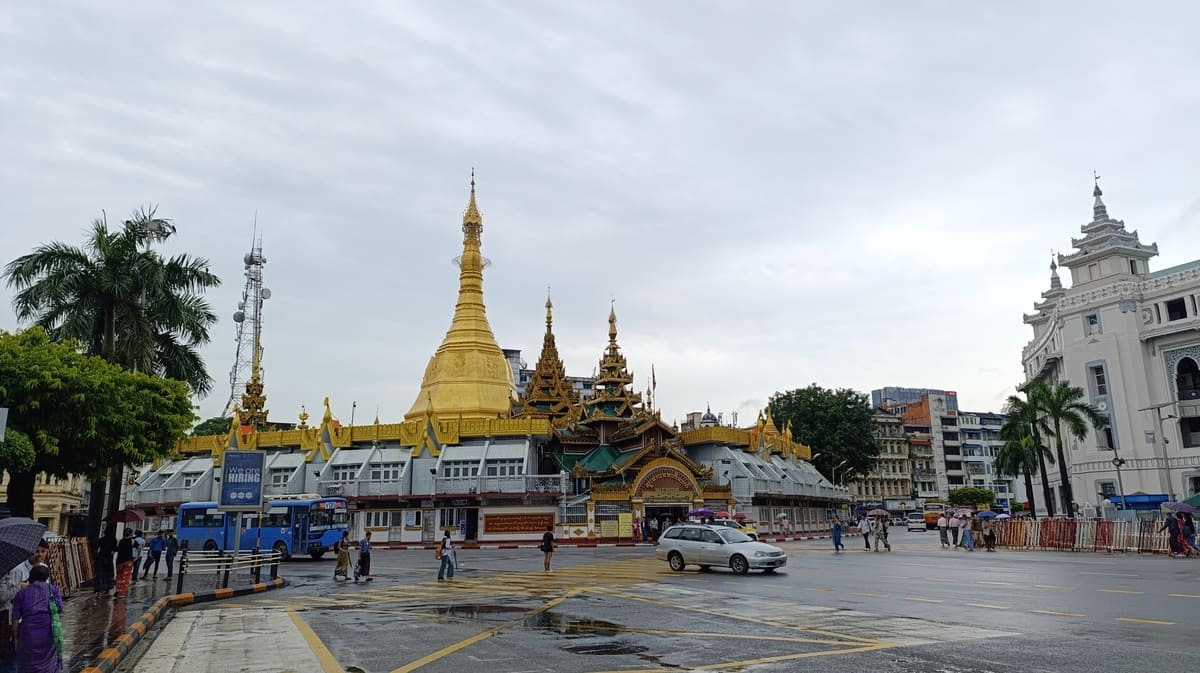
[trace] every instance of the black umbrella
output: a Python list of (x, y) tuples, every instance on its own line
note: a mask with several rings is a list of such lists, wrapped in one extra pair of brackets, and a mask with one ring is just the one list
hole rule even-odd
[(30, 558), (41, 541), (46, 530), (46, 526), (30, 519), (21, 517), (11, 517), (0, 521), (0, 575), (6, 574), (13, 569)]

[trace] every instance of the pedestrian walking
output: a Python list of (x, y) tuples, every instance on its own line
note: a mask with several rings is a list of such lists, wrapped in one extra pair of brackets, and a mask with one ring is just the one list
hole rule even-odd
[(134, 531), (134, 536), (132, 541), (133, 547), (133, 563), (131, 575), (131, 582), (136, 584), (139, 574), (139, 568), (143, 558), (143, 553), (146, 547), (146, 541), (142, 536), (141, 531)]
[(168, 582), (172, 579), (173, 573), (174, 560), (179, 552), (180, 546), (175, 530), (172, 529), (167, 532), (167, 537), (165, 550), (166, 562), (166, 576), (164, 581)]
[(872, 531), (871, 523), (868, 517), (865, 516), (860, 518), (858, 526), (859, 530), (863, 537), (865, 549), (867, 551), (871, 551), (870, 539)]
[(974, 537), (972, 525), (973, 521), (971, 518), (965, 518), (960, 520), (960, 545), (969, 552), (974, 552)]
[(548, 526), (544, 534), (539, 548), (540, 548), (544, 555), (544, 572), (551, 573), (551, 560), (556, 547), (556, 543), (553, 531), (553, 526)]
[(875, 536), (874, 551), (879, 552), (881, 543), (887, 551), (891, 551), (890, 544), (888, 540), (888, 523), (886, 517), (876, 517), (873, 527), (873, 532)]
[(996, 536), (995, 531), (990, 521), (983, 519), (982, 524), (983, 538), (986, 550), (987, 552), (995, 552)]
[(16, 636), (12, 627), (14, 622), (11, 611), (14, 599), (29, 581), (30, 575), (34, 567), (45, 567), (44, 559), (49, 546), (43, 541), (38, 546), (31, 557), (14, 568), (0, 580), (0, 601), (2, 609), (0, 613), (0, 673), (14, 673), (18, 670), (16, 652), (14, 648)]
[(1183, 541), (1184, 545), (1194, 554), (1200, 554), (1200, 547), (1197, 547), (1195, 521), (1192, 513), (1184, 512), (1181, 524)]
[(650, 536), (650, 541), (656, 543), (658, 539), (659, 535), (659, 524), (657, 518), (653, 518), (649, 520)]
[(157, 580), (157, 574), (160, 566), (162, 555), (166, 545), (165, 532), (161, 530), (150, 540), (148, 555), (144, 564), (144, 569), (142, 577), (144, 579), (151, 574), (151, 566), (153, 566), (153, 571), (152, 578)]
[(116, 558), (116, 570), (114, 599), (121, 599), (127, 596), (133, 572), (133, 543), (134, 537), (132, 529), (126, 529), (123, 538), (117, 545)]
[(444, 534), (437, 550), (436, 557), (441, 560), (437, 579), (441, 581), (445, 579), (453, 579), (455, 567), (452, 558), (454, 550), (449, 531), (444, 531)]
[(107, 593), (113, 589), (115, 579), (114, 556), (116, 552), (117, 542), (115, 525), (109, 524), (97, 544), (94, 563), (95, 571), (95, 578), (93, 582), (93, 588), (96, 593)]
[(50, 572), (46, 565), (37, 565), (30, 570), (29, 583), (13, 598), (10, 618), (13, 625), (14, 647), (16, 653), (17, 669), (20, 673), (61, 673), (63, 669), (62, 661), (63, 639), (62, 626), (60, 618), (63, 607), (62, 597), (58, 588), (48, 582)]
[(843, 534), (842, 524), (839, 517), (835, 516), (833, 520), (832, 529), (833, 544), (835, 549), (835, 553), (839, 553), (845, 547), (842, 543), (842, 532)]
[(948, 521), (948, 526), (951, 538), (952, 546), (951, 548), (956, 548), (960, 546), (960, 531), (962, 520), (955, 512)]
[(350, 579), (351, 563), (350, 547), (348, 537), (349, 531), (343, 531), (343, 535), (336, 545), (338, 555), (333, 575), (335, 581), (339, 576), (344, 580)]
[(634, 518), (632, 526), (633, 541), (636, 543), (640, 543), (641, 539), (641, 526), (640, 519)]
[(937, 526), (939, 533), (940, 540), (942, 548), (950, 548), (949, 532), (948, 527), (949, 525), (948, 520), (944, 513), (937, 519)]
[(373, 581), (370, 570), (371, 566), (371, 532), (367, 531), (359, 543), (359, 554), (358, 563), (355, 570), (355, 580), (356, 584), (360, 577), (367, 581)]

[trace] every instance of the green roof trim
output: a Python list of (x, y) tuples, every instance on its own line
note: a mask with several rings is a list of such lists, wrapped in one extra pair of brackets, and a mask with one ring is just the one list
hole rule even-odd
[(1155, 271), (1150, 274), (1150, 278), (1158, 278), (1195, 268), (1200, 267), (1200, 259), (1159, 270)]

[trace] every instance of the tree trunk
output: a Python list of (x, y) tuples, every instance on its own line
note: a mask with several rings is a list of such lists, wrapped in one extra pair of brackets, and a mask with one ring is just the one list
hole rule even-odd
[(99, 540), (102, 524), (105, 518), (104, 513), (105, 496), (107, 485), (106, 479), (102, 474), (90, 479), (91, 487), (88, 508), (87, 526), (86, 530), (87, 538), (95, 543)]
[(12, 516), (19, 517), (34, 518), (34, 490), (37, 474), (31, 471), (15, 473), (9, 470), (9, 481), (7, 487), (7, 504)]
[(1032, 517), (1036, 520), (1036, 504), (1032, 482), (1032, 477), (1031, 472), (1026, 465), (1022, 470), (1026, 491), (1027, 499)]
[(105, 516), (107, 517), (122, 509), (121, 499), (123, 490), (124, 473), (123, 466), (115, 466), (110, 469), (109, 478), (109, 489), (107, 506)]
[(1056, 421), (1055, 425), (1056, 447), (1061, 483), (1061, 487), (1064, 500), (1063, 506), (1068, 517), (1074, 518), (1074, 505), (1073, 490), (1070, 482), (1069, 473), (1069, 468), (1065, 459), (1064, 450), (1061, 434), (1060, 423)]
[(1038, 455), (1040, 475), (1042, 486), (1044, 500), (1046, 504), (1048, 516), (1052, 517), (1056, 515), (1055, 503), (1050, 486), (1048, 482), (1048, 473), (1044, 456), (1040, 444), (1036, 447)]

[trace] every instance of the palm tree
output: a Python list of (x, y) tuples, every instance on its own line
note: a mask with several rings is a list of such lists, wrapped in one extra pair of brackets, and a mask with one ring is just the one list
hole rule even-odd
[[(158, 217), (152, 206), (134, 212), (120, 230), (110, 231), (106, 217), (93, 221), (85, 246), (77, 247), (54, 241), (10, 262), (3, 271), (9, 286), (18, 292), (12, 302), (18, 320), (31, 321), (43, 327), (55, 340), (77, 340), (92, 354), (134, 370), (185, 381), (196, 395), (207, 395), (213, 384), (197, 349), (209, 341), (209, 329), (217, 318), (201, 294), (204, 290), (220, 285), (220, 279), (208, 270), (208, 260), (181, 254), (166, 259), (151, 248), (176, 232), (172, 221)], [(104, 508), (102, 477), (94, 480), (89, 515), (89, 534), (96, 535)], [(108, 511), (119, 508), (123, 466), (111, 466)]]
[(1108, 425), (1108, 419), (1091, 405), (1083, 401), (1085, 393), (1081, 388), (1072, 386), (1067, 382), (1058, 382), (1053, 389), (1048, 389), (1045, 395), (1041, 395), (1038, 406), (1045, 423), (1051, 427), (1055, 438), (1056, 452), (1058, 458), (1064, 505), (1068, 515), (1074, 517), (1073, 498), (1073, 491), (1069, 478), (1069, 471), (1064, 452), (1064, 433), (1079, 440), (1087, 437), (1089, 424), (1098, 431)]
[[(1013, 395), (1007, 399), (1005, 409), (1008, 419), (1001, 431), (1001, 437), (1008, 441), (1017, 441), (1026, 436), (1031, 437), (1048, 515), (1052, 517), (1057, 513), (1048, 480), (1047, 462), (1053, 464), (1055, 460), (1054, 456), (1042, 442), (1042, 437), (1051, 433), (1041, 414), (1041, 400), (1049, 394), (1049, 387), (1040, 379), (1030, 383), (1026, 390), (1026, 399)], [(1032, 499), (1032, 483), (1027, 483), (1027, 495)]]
[[(1036, 442), (1025, 427), (1026, 434), (1018, 439), (1007, 439), (998, 452), (995, 458), (995, 464), (997, 471), (1001, 474), (1017, 477), (1023, 477), (1030, 510), (1032, 515), (1036, 520), (1036, 505), (1032, 483), (1032, 475), (1037, 469), (1037, 455)], [(1002, 439), (1005, 435), (1006, 425), (1001, 432)]]

